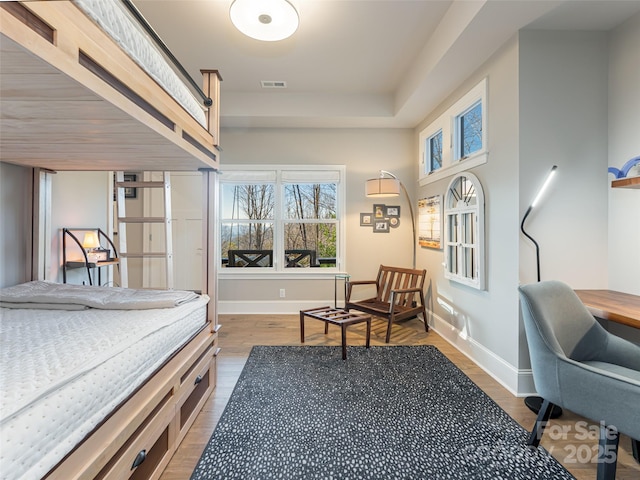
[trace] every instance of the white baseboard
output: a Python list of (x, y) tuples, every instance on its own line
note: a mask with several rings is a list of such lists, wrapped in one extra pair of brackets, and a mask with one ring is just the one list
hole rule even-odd
[[(517, 369), (496, 354), (448, 323), (432, 312), (427, 312), (431, 322), (430, 326), (442, 337), (481, 368), (514, 395), (520, 397), (535, 395), (535, 389), (531, 369)], [(266, 301), (245, 301), (241, 302), (223, 301), (218, 301), (218, 314), (270, 314), (297, 315), (302, 310), (326, 305), (333, 306), (333, 299), (324, 301), (288, 301), (284, 300)]]
[(442, 337), (481, 368), (510, 392), (514, 395), (520, 397), (535, 395), (535, 390), (531, 369), (518, 369), (472, 338), (468, 336), (432, 312), (428, 313), (431, 323), (431, 327)]
[(218, 301), (218, 314), (299, 314), (300, 310), (308, 309), (323, 306), (334, 306), (334, 299), (322, 301), (315, 300), (303, 301), (288, 301), (284, 300), (264, 301), (244, 301), (240, 302), (230, 301)]

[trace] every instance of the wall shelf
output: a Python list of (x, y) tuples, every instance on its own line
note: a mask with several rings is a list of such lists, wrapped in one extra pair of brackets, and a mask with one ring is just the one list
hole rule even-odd
[(611, 188), (623, 188), (640, 189), (640, 176), (636, 177), (624, 178), (613, 180), (611, 184)]

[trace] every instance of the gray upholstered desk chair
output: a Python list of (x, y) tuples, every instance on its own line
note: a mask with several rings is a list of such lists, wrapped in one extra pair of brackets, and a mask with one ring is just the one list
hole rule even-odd
[(537, 447), (554, 404), (597, 422), (601, 422), (599, 452), (605, 456), (599, 461), (597, 479), (615, 479), (618, 442), (618, 432), (628, 435), (633, 439), (640, 439), (640, 346), (610, 334), (598, 323), (569, 286), (559, 281), (546, 281), (519, 287), (522, 311), (536, 389), (544, 401), (528, 442), (532, 446)]

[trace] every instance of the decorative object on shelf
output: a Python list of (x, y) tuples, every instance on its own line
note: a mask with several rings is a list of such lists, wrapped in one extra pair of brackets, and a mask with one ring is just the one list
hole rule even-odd
[(429, 248), (440, 249), (441, 245), (442, 204), (442, 199), (441, 195), (436, 195), (418, 200), (418, 206), (419, 242), (420, 246)]
[[(535, 239), (528, 234), (524, 229), (525, 221), (532, 210), (539, 202), (544, 192), (547, 188), (555, 175), (557, 169), (557, 165), (553, 165), (541, 187), (538, 191), (532, 202), (526, 211), (523, 217), (520, 228), (521, 232), (535, 245), (536, 257), (537, 280), (539, 283), (541, 279), (540, 268), (540, 263), (539, 246)], [(543, 399), (538, 396), (530, 396), (525, 398), (524, 403), (529, 409), (535, 413), (539, 412), (543, 403)], [(555, 405), (551, 413), (551, 418), (556, 418), (562, 415), (562, 409)]]
[[(402, 189), (409, 207), (412, 229), (413, 263), (412, 263), (414, 270), (416, 263), (416, 235), (415, 220), (411, 200), (403, 183), (392, 173), (384, 170), (380, 170), (379, 177), (367, 180), (365, 187), (365, 192), (367, 197), (386, 197), (399, 196)], [(400, 214), (400, 206), (395, 206), (387, 207), (384, 205), (374, 204), (374, 232), (384, 233), (389, 231), (389, 217), (387, 209), (391, 208), (393, 213), (397, 213), (398, 219)], [(397, 223), (394, 228), (398, 226)]]
[[(620, 170), (614, 167), (608, 167), (608, 173), (614, 174), (615, 178), (611, 183), (611, 186), (615, 188), (625, 188), (640, 189), (640, 156), (637, 156), (626, 162)], [(628, 176), (635, 167), (637, 172), (634, 175)]]
[(631, 159), (625, 163), (621, 169), (618, 169), (614, 167), (608, 167), (608, 172), (614, 175), (616, 179), (626, 178), (632, 168), (637, 165), (640, 165), (640, 155)]
[(240, 32), (254, 39), (264, 41), (278, 41), (288, 38), (297, 30), (299, 23), (298, 13), (293, 5), (286, 0), (234, 0), (230, 8), (230, 17), (233, 24)]

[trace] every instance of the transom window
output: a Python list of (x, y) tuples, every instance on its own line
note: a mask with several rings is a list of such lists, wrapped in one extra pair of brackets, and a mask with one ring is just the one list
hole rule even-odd
[(422, 130), (419, 136), (420, 166), (420, 185), (424, 185), (487, 162), (487, 105), (486, 101), (488, 80), (484, 79), (428, 126)]
[(457, 145), (456, 158), (463, 160), (481, 150), (483, 146), (482, 127), (482, 104), (480, 101), (456, 118), (456, 135), (456, 147)]
[(428, 144), (427, 147), (427, 153), (428, 157), (426, 162), (427, 166), (429, 172), (434, 172), (442, 167), (442, 155), (443, 151), (442, 144), (442, 130), (439, 130), (437, 133), (431, 136), (427, 140)]
[(342, 235), (341, 221), (344, 208), (344, 166), (290, 167), (244, 166), (227, 169), (221, 177), (221, 221), (220, 238), (222, 267), (231, 270), (240, 267), (255, 267), (281, 271), (300, 268), (336, 269), (341, 265)]

